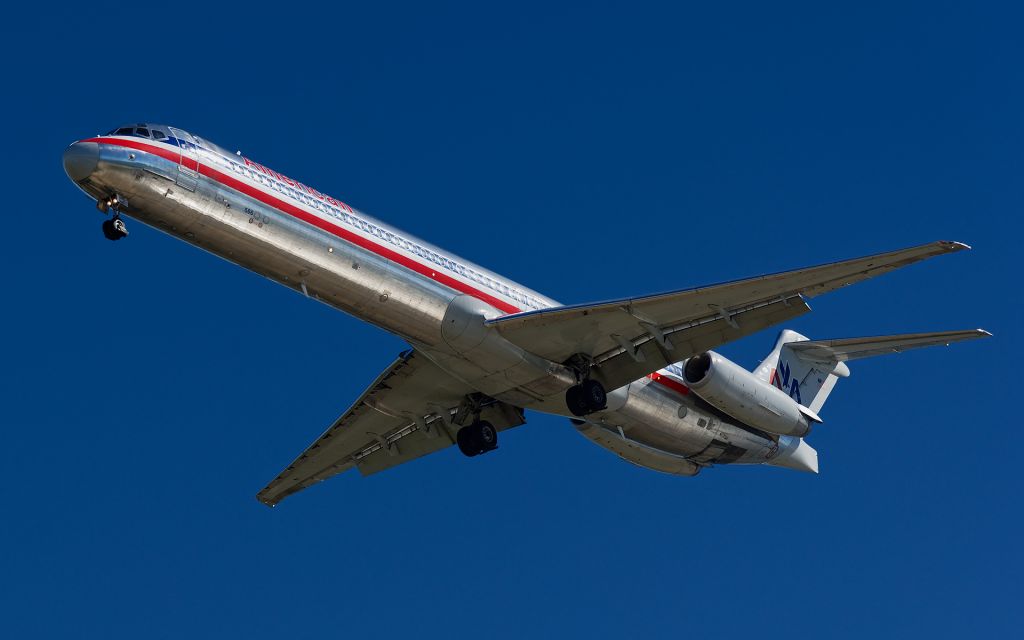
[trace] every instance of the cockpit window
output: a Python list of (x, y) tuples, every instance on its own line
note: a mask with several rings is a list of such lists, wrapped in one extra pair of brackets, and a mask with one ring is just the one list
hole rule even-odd
[(167, 135), (163, 131), (151, 130), (143, 123), (139, 123), (135, 126), (127, 126), (114, 129), (105, 134), (107, 136), (132, 136), (148, 138), (153, 137), (159, 140), (167, 139)]

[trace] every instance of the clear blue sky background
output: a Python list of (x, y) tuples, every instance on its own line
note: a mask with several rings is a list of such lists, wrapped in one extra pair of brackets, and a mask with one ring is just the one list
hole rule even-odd
[[(2, 33), (6, 146), (0, 160), (8, 209), (0, 256), (6, 280), (0, 338), (4, 504), (0, 543), (0, 635), (7, 637), (157, 638), (492, 637), (807, 637), (1012, 635), (1021, 625), (1020, 269), (1024, 84), (1020, 13), (1008, 4), (805, 3), (602, 4), (376, 4), (369, 6), (101, 4), (16, 3), (6, 10)], [(986, 341), (856, 363), (823, 412), (827, 422), (809, 439), (822, 456), (820, 476), (759, 467), (716, 467), (693, 480), (670, 477), (630, 466), (578, 436), (564, 419), (534, 415), (492, 455), (468, 460), (452, 449), (366, 480), (348, 473), (267, 510), (253, 495), (342, 411), (404, 346), (398, 339), (135, 223), (129, 240), (112, 245), (100, 235), (101, 216), (63, 174), (59, 156), (67, 143), (135, 120), (168, 121), (220, 143), (567, 303), (665, 290), (809, 265), (939, 239), (968, 241), (976, 250), (929, 262), (813, 301), (815, 311), (792, 325), (821, 338), (983, 326), (997, 335)], [(754, 366), (775, 338), (771, 330), (722, 349), (742, 365)]]

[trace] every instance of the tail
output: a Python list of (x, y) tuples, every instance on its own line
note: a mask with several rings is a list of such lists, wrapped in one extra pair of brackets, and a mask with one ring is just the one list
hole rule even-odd
[(898, 352), (915, 348), (939, 345), (991, 336), (988, 332), (980, 329), (972, 330), (813, 341), (798, 333), (788, 329), (780, 332), (773, 349), (754, 371), (756, 377), (784, 391), (800, 404), (818, 414), (840, 378), (849, 377), (850, 371), (845, 361)]

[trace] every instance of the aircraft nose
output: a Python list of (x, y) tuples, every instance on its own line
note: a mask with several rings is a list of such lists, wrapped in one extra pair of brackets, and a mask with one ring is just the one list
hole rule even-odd
[(68, 176), (75, 182), (79, 182), (89, 177), (95, 170), (98, 164), (99, 156), (99, 145), (94, 142), (76, 142), (69, 146), (63, 154), (63, 165)]

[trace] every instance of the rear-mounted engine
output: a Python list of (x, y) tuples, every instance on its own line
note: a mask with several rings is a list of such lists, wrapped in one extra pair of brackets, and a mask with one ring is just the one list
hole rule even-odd
[(821, 422), (820, 418), (812, 411), (798, 403), (781, 390), (759, 379), (753, 374), (719, 354), (709, 351), (687, 360), (683, 369), (684, 379), (691, 390), (702, 399), (732, 417), (748, 425), (771, 433), (803, 437), (809, 433), (813, 422)]

